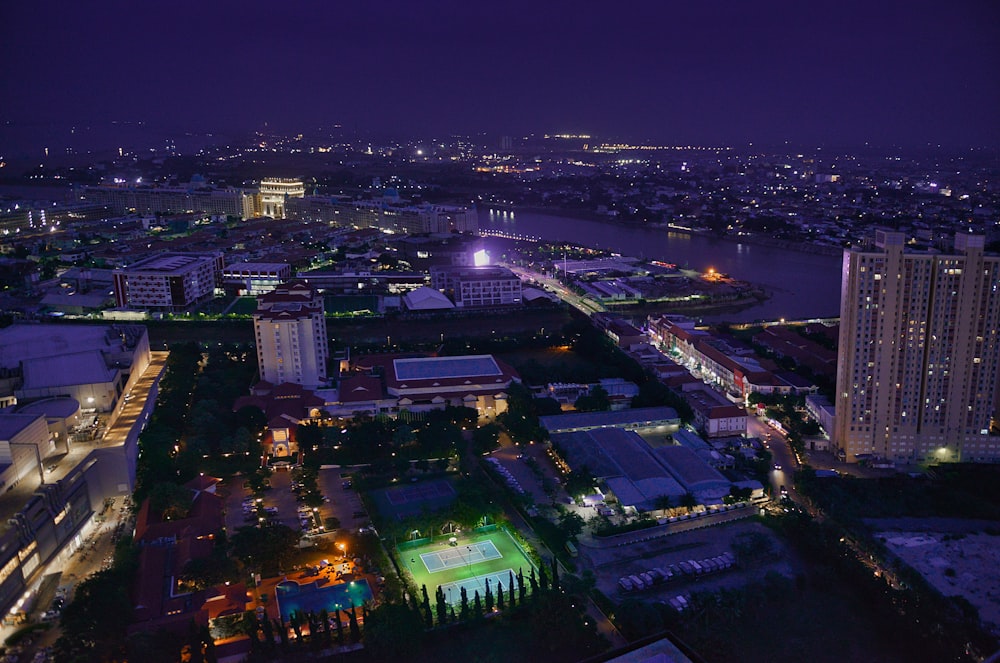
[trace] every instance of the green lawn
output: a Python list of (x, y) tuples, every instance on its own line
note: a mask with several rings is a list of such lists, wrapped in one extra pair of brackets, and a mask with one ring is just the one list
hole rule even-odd
[[(399, 558), (402, 564), (410, 573), (417, 588), (426, 585), (429, 594), (433, 597), (439, 585), (452, 590), (445, 595), (449, 602), (456, 605), (460, 602), (460, 587), (465, 585), (469, 601), (473, 600), (475, 589), (479, 591), (482, 599), (485, 594), (484, 578), (490, 578), (490, 585), (495, 595), (497, 580), (503, 585), (506, 593), (510, 584), (508, 570), (512, 571), (516, 579), (519, 569), (523, 571), (526, 583), (532, 565), (509, 535), (500, 528), (457, 535), (454, 546), (446, 535), (429, 542), (425, 539), (410, 543), (402, 543), (397, 546)], [(452, 560), (452, 566), (432, 572), (428, 570), (428, 562), (433, 569), (440, 554)], [(474, 551), (478, 543), (488, 555), (496, 551), (501, 557), (494, 559), (482, 559), (481, 555), (469, 551), (470, 546)], [(428, 558), (426, 564), (421, 554)]]

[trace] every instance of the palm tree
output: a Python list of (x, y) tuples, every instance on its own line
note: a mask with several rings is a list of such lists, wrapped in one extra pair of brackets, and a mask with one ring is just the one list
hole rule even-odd
[(690, 492), (686, 492), (680, 499), (680, 506), (686, 507), (689, 513), (698, 505), (698, 501), (696, 497)]
[(666, 515), (666, 511), (671, 508), (672, 504), (672, 497), (668, 494), (664, 494), (659, 496), (655, 500), (655, 508), (661, 510), (661, 517)]

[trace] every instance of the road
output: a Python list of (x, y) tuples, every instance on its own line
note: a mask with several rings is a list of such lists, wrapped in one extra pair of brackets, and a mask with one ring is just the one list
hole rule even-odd
[(501, 264), (516, 274), (521, 280), (535, 281), (543, 285), (550, 291), (555, 293), (560, 299), (589, 316), (595, 313), (606, 311), (605, 307), (589, 297), (579, 295), (569, 290), (559, 280), (547, 276), (541, 273), (521, 267), (508, 264)]
[(776, 498), (780, 498), (780, 490), (782, 486), (786, 487), (790, 498), (794, 501), (800, 501), (794, 490), (794, 472), (798, 465), (798, 461), (787, 440), (782, 432), (772, 427), (754, 415), (748, 415), (747, 424), (747, 435), (761, 439), (771, 454), (774, 467), (769, 475), (772, 490), (771, 494)]

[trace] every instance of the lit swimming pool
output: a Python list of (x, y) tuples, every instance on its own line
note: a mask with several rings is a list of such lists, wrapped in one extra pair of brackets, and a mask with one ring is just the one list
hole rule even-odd
[(352, 605), (359, 606), (373, 597), (372, 591), (366, 579), (331, 585), (319, 586), (317, 582), (301, 585), (293, 581), (280, 582), (275, 590), (279, 612), (285, 621), (289, 621), (291, 614), (297, 610), (303, 613), (311, 611), (319, 612), (324, 609), (331, 613), (336, 609), (349, 609)]

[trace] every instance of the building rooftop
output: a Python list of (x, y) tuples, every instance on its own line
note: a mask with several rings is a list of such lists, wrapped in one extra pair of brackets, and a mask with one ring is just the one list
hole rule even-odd
[(503, 374), (495, 359), (490, 355), (473, 355), (469, 356), (410, 358), (392, 360), (396, 378), (401, 381), (408, 380), (451, 379), (458, 378), (474, 378), (486, 376), (499, 376)]
[(584, 412), (545, 416), (539, 418), (541, 425), (550, 432), (556, 432), (575, 429), (611, 427), (640, 426), (644, 424), (653, 425), (661, 422), (678, 420), (677, 412), (673, 409), (668, 407), (649, 407), (628, 409), (616, 411)]
[(9, 441), (19, 433), (37, 420), (40, 415), (35, 414), (0, 413), (0, 441)]
[(129, 265), (125, 270), (131, 273), (141, 272), (170, 273), (184, 272), (206, 260), (214, 260), (219, 257), (214, 254), (180, 253), (166, 253), (152, 256)]
[(730, 483), (721, 473), (711, 467), (692, 450), (684, 446), (665, 446), (657, 449), (653, 452), (660, 461), (670, 472), (682, 486), (693, 492), (720, 487), (725, 487), (727, 491)]
[(17, 413), (22, 414), (53, 416), (65, 419), (74, 415), (80, 410), (80, 404), (76, 399), (69, 397), (54, 397), (40, 400), (29, 403), (22, 406), (18, 406)]
[(292, 268), (288, 263), (270, 262), (246, 262), (244, 263), (235, 263), (227, 265), (224, 271), (228, 273), (255, 272), (277, 272), (286, 269)]
[(421, 286), (404, 295), (403, 300), (408, 310), (424, 310), (447, 309), (453, 309), (454, 305), (444, 294), (430, 287)]
[[(40, 357), (58, 356), (90, 350), (119, 350), (121, 341), (116, 335), (109, 333), (109, 326), (58, 324), (36, 324), (26, 323), (13, 325), (0, 330), (0, 366), (9, 368), (18, 366), (22, 361)], [(115, 345), (116, 339), (120, 345)]]
[(596, 477), (604, 480), (623, 504), (644, 509), (653, 509), (655, 499), (662, 495), (682, 495), (686, 491), (657, 460), (650, 448), (637, 433), (617, 428), (601, 428), (592, 430), (558, 433), (552, 436), (552, 441), (566, 456), (567, 460), (574, 469), (585, 467)]
[(22, 362), (24, 391), (49, 388), (93, 383), (110, 382), (114, 377), (113, 372), (108, 367), (104, 356), (98, 349), (66, 354), (32, 358)]

